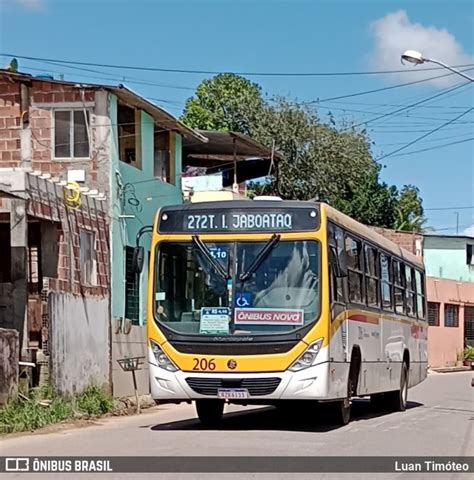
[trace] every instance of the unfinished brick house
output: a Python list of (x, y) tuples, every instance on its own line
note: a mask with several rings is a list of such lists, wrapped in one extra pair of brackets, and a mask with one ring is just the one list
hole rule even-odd
[[(54, 384), (58, 390), (65, 393), (82, 389), (89, 383), (106, 384), (119, 396), (134, 393), (129, 376), (121, 370), (116, 360), (123, 357), (145, 355), (145, 296), (147, 280), (146, 268), (140, 277), (131, 268), (131, 259), (137, 231), (145, 224), (151, 224), (157, 209), (163, 205), (181, 203), (181, 143), (183, 137), (198, 143), (208, 141), (205, 137), (182, 124), (168, 113), (125, 87), (77, 83), (0, 70), (0, 191), (4, 193), (0, 205), (0, 251), (12, 253), (0, 266), (0, 326), (20, 331), (22, 359), (39, 363), (47, 356)], [(64, 206), (64, 187), (70, 181), (80, 185), (81, 205), (76, 210)], [(148, 392), (148, 374), (144, 369), (137, 377), (141, 394)]]

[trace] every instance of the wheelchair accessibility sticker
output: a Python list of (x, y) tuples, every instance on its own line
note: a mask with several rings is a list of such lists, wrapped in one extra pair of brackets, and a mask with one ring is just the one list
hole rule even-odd
[(248, 292), (237, 292), (236, 294), (235, 301), (235, 305), (240, 308), (248, 308), (252, 307), (252, 293)]

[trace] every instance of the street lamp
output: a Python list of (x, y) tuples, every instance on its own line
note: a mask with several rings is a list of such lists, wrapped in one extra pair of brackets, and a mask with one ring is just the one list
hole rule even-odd
[(406, 50), (401, 56), (401, 61), (403, 65), (405, 61), (413, 64), (416, 66), (428, 62), (437, 64), (465, 78), (474, 83), (474, 78), (469, 76), (463, 72), (460, 71), (440, 61), (433, 59), (425, 58), (420, 52), (412, 50)]

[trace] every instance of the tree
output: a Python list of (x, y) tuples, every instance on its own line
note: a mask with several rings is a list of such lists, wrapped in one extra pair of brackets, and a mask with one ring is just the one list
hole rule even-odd
[(209, 80), (204, 80), (198, 87), (195, 95), (187, 101), (182, 121), (194, 128), (237, 131), (248, 135), (265, 145), (274, 146), (283, 158), (276, 163), (272, 173), (264, 182), (253, 182), (249, 184), (250, 196), (266, 194), (276, 194), (286, 199), (308, 200), (315, 198), (326, 201), (340, 210), (365, 224), (383, 227), (420, 230), (424, 222), (422, 206), (416, 186), (405, 186), (399, 194), (397, 188), (380, 181), (381, 166), (373, 159), (370, 140), (366, 132), (353, 129), (347, 124), (343, 130), (339, 130), (331, 116), (329, 124), (322, 123), (315, 109), (291, 101), (283, 97), (263, 99), (260, 86), (242, 77), (232, 74), (220, 74)]
[(250, 134), (259, 112), (263, 107), (264, 103), (261, 93), (261, 88), (243, 77), (234, 74), (224, 73), (203, 81), (197, 88), (195, 95), (187, 100), (181, 120), (187, 125), (193, 128), (208, 130), (234, 131), (246, 134)]
[(395, 207), (396, 215), (394, 222), (394, 228), (398, 230), (419, 232), (423, 232), (423, 227), (427, 220), (425, 218), (422, 204), (422, 200), (419, 195), (419, 189), (413, 185), (405, 185), (398, 196), (397, 203)]

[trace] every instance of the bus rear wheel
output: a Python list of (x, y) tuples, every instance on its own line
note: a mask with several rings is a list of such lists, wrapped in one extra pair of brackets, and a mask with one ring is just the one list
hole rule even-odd
[(195, 400), (197, 414), (200, 421), (204, 426), (211, 427), (215, 426), (221, 421), (223, 414), (224, 407), (224, 403), (222, 400), (209, 399), (201, 400)]
[(392, 410), (397, 411), (405, 411), (407, 405), (408, 383), (408, 367), (405, 361), (402, 366), (400, 381), (400, 388), (399, 390), (387, 393), (388, 399), (390, 405)]

